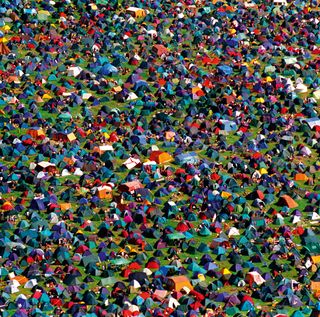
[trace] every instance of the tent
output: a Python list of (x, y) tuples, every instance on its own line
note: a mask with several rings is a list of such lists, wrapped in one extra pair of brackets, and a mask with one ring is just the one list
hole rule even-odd
[(143, 188), (143, 186), (139, 180), (135, 180), (133, 181), (127, 182), (123, 184), (119, 185), (118, 189), (120, 192), (124, 192), (133, 193), (136, 189)]
[(32, 138), (37, 139), (43, 139), (45, 137), (45, 133), (44, 133), (43, 129), (39, 128), (32, 128), (34, 129), (30, 129), (27, 131), (27, 135), (28, 133)]
[(294, 180), (297, 181), (308, 181), (309, 178), (308, 178), (306, 174), (302, 173), (297, 173), (296, 175), (295, 173)]
[(181, 165), (188, 163), (186, 164), (195, 164), (199, 162), (199, 159), (196, 153), (194, 152), (188, 152), (190, 153), (185, 153), (175, 156), (175, 160), (176, 164)]
[(228, 132), (232, 131), (236, 131), (237, 130), (237, 126), (235, 122), (228, 120), (220, 120), (221, 128), (223, 130)]
[(273, 4), (277, 6), (287, 6), (287, 4), (288, 4), (286, 0), (273, 0)]
[(129, 157), (123, 164), (128, 170), (130, 170), (140, 165), (141, 163), (140, 159), (138, 158), (133, 157)]
[(188, 290), (192, 290), (193, 288), (189, 280), (186, 276), (173, 276), (168, 278), (168, 288), (171, 290), (180, 291), (187, 288)]
[(160, 151), (152, 151), (149, 158), (151, 160), (149, 161), (154, 161), (159, 164), (165, 164), (170, 162), (173, 161), (173, 158), (169, 153)]
[(5, 43), (2, 42), (4, 41), (0, 41), (0, 55), (8, 55), (11, 51)]
[(246, 275), (246, 281), (249, 285), (251, 288), (254, 282), (258, 286), (264, 283), (265, 281), (259, 273), (255, 271), (251, 271), (253, 272), (248, 272)]
[(320, 295), (320, 282), (318, 281), (311, 281), (310, 288), (313, 293), (315, 297), (319, 297)]
[(81, 67), (77, 66), (71, 66), (73, 67), (69, 67), (67, 70), (67, 75), (73, 77), (78, 77), (83, 70)]
[(161, 57), (163, 55), (167, 55), (169, 52), (167, 48), (165, 46), (160, 44), (157, 44), (152, 47), (152, 51), (158, 56)]
[(103, 185), (96, 188), (97, 193), (96, 193), (98, 198), (103, 199), (112, 199), (112, 186)]
[(132, 17), (137, 18), (141, 18), (146, 16), (146, 11), (143, 9), (135, 7), (130, 7), (126, 9), (126, 13), (130, 14)]
[(298, 205), (294, 200), (293, 198), (288, 195), (284, 195), (282, 196), (281, 196), (278, 202), (278, 205), (283, 206), (285, 206), (289, 208), (294, 208), (298, 207)]

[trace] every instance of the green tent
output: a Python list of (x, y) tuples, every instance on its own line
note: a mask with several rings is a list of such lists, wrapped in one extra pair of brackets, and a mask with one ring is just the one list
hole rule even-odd
[(114, 277), (113, 276), (111, 277), (104, 278), (100, 280), (99, 285), (104, 286), (114, 285), (118, 280)]
[(175, 243), (177, 241), (186, 239), (185, 235), (183, 233), (177, 232), (176, 233), (168, 234), (166, 237), (167, 242), (171, 245)]
[(128, 265), (131, 261), (127, 259), (120, 257), (115, 259), (114, 259), (110, 261), (111, 264), (117, 266), (121, 266)]

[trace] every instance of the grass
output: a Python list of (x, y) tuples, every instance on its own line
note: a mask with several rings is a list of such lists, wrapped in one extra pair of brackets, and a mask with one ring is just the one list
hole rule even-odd
[[(105, 95), (110, 96), (110, 101), (101, 103), (98, 107), (94, 107), (88, 104), (88, 108), (92, 111), (94, 117), (96, 116), (101, 106), (106, 105), (112, 108), (118, 108), (122, 111), (127, 109), (129, 102), (120, 103), (114, 100), (111, 89), (106, 89)], [(135, 71), (136, 66), (125, 63), (121, 66), (128, 69), (128, 73), (125, 75), (120, 73), (112, 78), (106, 78), (115, 82), (125, 81)], [(75, 183), (79, 183), (79, 177), (72, 175), (65, 177), (58, 177), (62, 185), (57, 187), (56, 192), (58, 196), (68, 188), (63, 185), (65, 180), (69, 180)], [(224, 166), (233, 155), (239, 155), (242, 159), (248, 153), (242, 152), (220, 151)], [(216, 236), (216, 233), (208, 237), (201, 237), (196, 233), (192, 239), (197, 247), (202, 242), (209, 245)], [(315, 153), (310, 157), (294, 157), (294, 162), (302, 161), (308, 166), (312, 165), (319, 159)], [(39, 107), (42, 117), (45, 119), (53, 118), (55, 121), (58, 114), (53, 114), (43, 109), (44, 104), (40, 102)], [(70, 111), (77, 125), (82, 124), (82, 119), (76, 117), (80, 112), (82, 107), (70, 107)], [(162, 204), (158, 207), (162, 209), (165, 201), (172, 199), (179, 201), (179, 199), (185, 200), (187, 205), (190, 203), (188, 195), (183, 195), (176, 199), (170, 195), (162, 198)], [(197, 251), (194, 255), (183, 252), (179, 254), (181, 261), (185, 261), (188, 256), (198, 261), (203, 254)], [(270, 311), (275, 311), (274, 304), (280, 299), (276, 298), (275, 302), (271, 303), (266, 303), (256, 300), (256, 306), (261, 306)], [(210, 250), (210, 254), (214, 258), (218, 265), (220, 270), (224, 268), (230, 268), (231, 264), (227, 261), (218, 261), (216, 256)], [(192, 56), (189, 61), (198, 65), (198, 69), (207, 72), (208, 70), (199, 63), (196, 59), (197, 50), (192, 50)], [(297, 272), (294, 267), (289, 270), (282, 273), (284, 277), (292, 279), (297, 279)], [(228, 144), (234, 144), (241, 137), (235, 133), (231, 133), (226, 136)], [(14, 192), (2, 194), (3, 199), (15, 199), (21, 196), (21, 192), (13, 191)], [(57, 80), (51, 83), (60, 86), (60, 79), (71, 79), (74, 83), (83, 82), (78, 79), (65, 76), (65, 74), (61, 74)], [(235, 293), (246, 290), (244, 288), (229, 286), (225, 286), (222, 290), (231, 293)], [(32, 291), (20, 287), (20, 292), (11, 296), (14, 301), (20, 293), (30, 298)], [(298, 200), (298, 209), (303, 212), (309, 203), (306, 199)], [(26, 134), (27, 130), (18, 128), (10, 131), (11, 134), (15, 134), (19, 137)], [(93, 276), (94, 281), (89, 284), (89, 289), (96, 289), (101, 278)], [(29, 52), (24, 45), (20, 45), (18, 55), (22, 57), (26, 56)], [(10, 168), (15, 164), (16, 159), (10, 161), (3, 158), (0, 162)], [(174, 227), (175, 229), (180, 220), (173, 219), (169, 219), (165, 225)], [(257, 127), (250, 127), (250, 131), (252, 135), (251, 139), (255, 138), (261, 129)], [(42, 77), (47, 78), (52, 72), (56, 71), (56, 66), (42, 72)], [(126, 178), (128, 171), (117, 171), (113, 172), (122, 180)], [(300, 182), (296, 182), (297, 186), (312, 192), (313, 187)], [(119, 231), (113, 231), (114, 235), (114, 240), (119, 243), (123, 239), (120, 235)], [(161, 260), (161, 264), (166, 265), (170, 262), (166, 257), (168, 248), (164, 248), (163, 252), (166, 256)], [(198, 150), (196, 151), (200, 158), (210, 160), (205, 154), (205, 150)], [(251, 186), (241, 190), (240, 195), (245, 195), (245, 193), (254, 190), (256, 186)], [(79, 66), (86, 69), (91, 60), (85, 58), (84, 62), (78, 64)], [(268, 143), (269, 148), (261, 151), (264, 154), (268, 151), (276, 146), (275, 142)], [(92, 220), (96, 230), (91, 233), (97, 235), (97, 229), (101, 221)], [(99, 99), (103, 96), (96, 93), (86, 87), (85, 90), (91, 93), (95, 97)], [(120, 166), (124, 160), (116, 157), (114, 161), (115, 166)], [(166, 44), (171, 42), (171, 38), (162, 34), (160, 35)], [(262, 262), (255, 265), (264, 272), (268, 271)], [(311, 226), (310, 222), (304, 219), (301, 225), (307, 228)], [(141, 74), (142, 79), (146, 80), (149, 76), (146, 69)], [(111, 125), (107, 125), (106, 129), (108, 133), (115, 130), (115, 126)], [(164, 148), (162, 144), (158, 144), (160, 149), (173, 152), (175, 148)], [(157, 239), (145, 238), (146, 242), (154, 245)], [(83, 277), (87, 275), (84, 268), (77, 265)], [(150, 82), (151, 95), (155, 93), (157, 89), (152, 86), (153, 82)], [(35, 156), (30, 156), (28, 161), (24, 163), (28, 166), (35, 158)], [(292, 228), (289, 217), (285, 217), (285, 224)], [(209, 283), (217, 280), (206, 275), (206, 281)], [(297, 134), (302, 144), (305, 140), (301, 132)], [(217, 145), (216, 140), (216, 136), (211, 137), (211, 145)], [(191, 223), (197, 228), (201, 223), (201, 219)], [(76, 228), (80, 225), (75, 222), (70, 224), (71, 229)], [(105, 201), (102, 209), (107, 209), (109, 205), (110, 201)], [(27, 218), (23, 212), (18, 215), (19, 220)], [(289, 262), (284, 259), (279, 259), (278, 264), (286, 264)], [(155, 112), (153, 112), (145, 118), (150, 122)], [(75, 210), (79, 207), (77, 203), (72, 203), (72, 209)], [(247, 204), (253, 210), (257, 209), (252, 206), (252, 201), (248, 201)], [(300, 244), (300, 239), (294, 236), (294, 243)], [(147, 257), (153, 256), (153, 251), (146, 251)], [(274, 204), (269, 205), (279, 211), (282, 209)], [(40, 215), (47, 218), (47, 211), (43, 211)], [(115, 276), (120, 279), (120, 270), (115, 272)], [(157, 58), (155, 65), (159, 65), (163, 62)], [(250, 256), (243, 256), (243, 261), (248, 261)], [(271, 228), (278, 229), (278, 225), (270, 224)], [(148, 157), (141, 155), (141, 160), (146, 161)], [(26, 105), (31, 100), (33, 96), (24, 101)], [(224, 175), (228, 174), (224, 167), (221, 171)], [(94, 213), (98, 213), (100, 208), (93, 208)], [(177, 118), (181, 125), (183, 122), (184, 118)], [(79, 16), (75, 9), (75, 18), (79, 20)], [(104, 241), (106, 239), (99, 238), (97, 244)], [(263, 70), (267, 63), (261, 63), (261, 67)], [(179, 167), (173, 163), (170, 165), (175, 169)], [(208, 54), (214, 56), (215, 52), (207, 51)], [(319, 180), (320, 172), (318, 171), (315, 176)], [(277, 62), (280, 62), (283, 56), (277, 57)], [(311, 95), (299, 95), (304, 99)], [(94, 136), (99, 136), (100, 132), (93, 132)], [(154, 222), (148, 221), (147, 225), (152, 226)], [(182, 30), (181, 33), (186, 34), (189, 30)], [(52, 264), (52, 268), (57, 268), (59, 265)], [(294, 310), (292, 307), (288, 309), (291, 314)], [(32, 197), (27, 197), (27, 205)], [(188, 272), (188, 276), (192, 278), (192, 272)], [(167, 23), (171, 23), (174, 20), (170, 18)], [(67, 91), (71, 93), (74, 89), (73, 87)], [(136, 295), (130, 294), (129, 298), (131, 299)], [(134, 255), (130, 255), (130, 259), (134, 260)], [(43, 282), (39, 282), (40, 286), (45, 286)], [(249, 65), (249, 70), (253, 70), (252, 65)], [(170, 109), (156, 110), (157, 111), (166, 111)], [(9, 230), (10, 234), (14, 234), (13, 230)], [(50, 18), (51, 23), (57, 22)], [(83, 141), (80, 146), (83, 147), (85, 141)], [(100, 263), (99, 267), (108, 262), (104, 263)], [(137, 248), (136, 244), (130, 246)], [(133, 171), (139, 172), (139, 168)], [(243, 229), (239, 231), (243, 235)], [(232, 249), (226, 249), (228, 253)], [(187, 40), (187, 44), (192, 47)], [(312, 56), (313, 60), (317, 56)], [(253, 93), (253, 97), (258, 95)], [(3, 115), (8, 118), (8, 114)], [(229, 225), (234, 225), (231, 221)], [(244, 269), (245, 274), (248, 269)], [(267, 264), (271, 261), (266, 260)], [(142, 19), (137, 22), (143, 22)], [(62, 202), (60, 198), (58, 203)], [(214, 68), (208, 71), (213, 71)]]

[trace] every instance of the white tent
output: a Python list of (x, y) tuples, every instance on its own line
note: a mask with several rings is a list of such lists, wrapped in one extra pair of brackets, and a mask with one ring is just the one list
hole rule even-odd
[(102, 145), (104, 146), (99, 146), (99, 150), (102, 152), (109, 151), (114, 151), (114, 150), (112, 145)]
[(294, 216), (293, 216), (292, 220), (292, 224), (295, 224), (301, 221), (301, 217), (296, 215)]
[(63, 169), (61, 175), (62, 176), (67, 176), (71, 175), (67, 169)]
[(67, 75), (69, 76), (76, 77), (81, 73), (82, 69), (81, 67), (77, 66), (71, 66), (73, 67), (69, 67), (67, 70)]
[(153, 37), (157, 37), (158, 34), (156, 30), (149, 30), (148, 29), (147, 34)]
[(152, 275), (152, 271), (150, 269), (146, 268), (144, 268), (143, 271), (146, 275), (147, 273), (147, 277), (148, 276)]
[(228, 232), (228, 235), (229, 237), (234, 236), (239, 236), (240, 234), (239, 230), (237, 228), (233, 227), (231, 227)]
[(130, 170), (137, 166), (137, 165), (141, 163), (140, 159), (135, 158), (131, 157), (127, 159), (123, 164), (125, 167), (126, 165), (126, 168)]
[(134, 100), (138, 99), (138, 96), (133, 92), (131, 92), (127, 95), (129, 96), (125, 99), (128, 101)]
[(74, 175), (78, 176), (82, 176), (83, 175), (83, 171), (79, 168), (76, 168), (74, 172)]
[(308, 87), (304, 84), (302, 83), (300, 83), (296, 85), (295, 92), (298, 93), (306, 93), (308, 91)]
[(11, 294), (20, 292), (19, 291), (18, 286), (14, 285), (9, 285), (7, 286), (6, 286), (4, 290), (5, 292)]
[(24, 288), (26, 288), (30, 289), (37, 285), (38, 284), (36, 279), (30, 279), (24, 286)]
[(137, 280), (133, 280), (130, 282), (130, 286), (131, 286), (136, 289), (140, 288), (141, 286), (141, 285)]
[(169, 298), (168, 307), (172, 309), (173, 309), (177, 308), (180, 304), (175, 298), (171, 297)]
[(43, 162), (39, 162), (37, 165), (43, 168), (46, 168), (52, 166), (57, 166), (53, 163), (47, 162), (45, 161), (41, 161)]
[(311, 213), (313, 214), (310, 214), (309, 218), (312, 220), (320, 220), (320, 215), (315, 212)]
[(320, 99), (320, 89), (319, 89), (313, 92), (313, 94), (314, 98), (318, 100)]
[(280, 6), (284, 5), (287, 6), (287, 4), (288, 4), (286, 0), (275, 0), (273, 1), (274, 5)]

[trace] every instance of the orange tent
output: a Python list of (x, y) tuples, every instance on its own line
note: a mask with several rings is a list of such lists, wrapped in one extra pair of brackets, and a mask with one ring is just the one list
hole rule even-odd
[(153, 161), (154, 161), (159, 164), (164, 164), (173, 161), (173, 159), (171, 155), (166, 152), (158, 151), (153, 151), (150, 156), (150, 160)]
[(0, 55), (7, 55), (11, 52), (9, 48), (2, 42), (0, 42)]
[(126, 13), (130, 14), (132, 17), (137, 18), (145, 17), (146, 15), (146, 11), (143, 9), (135, 7), (129, 7), (128, 9), (127, 7)]
[(18, 281), (20, 285), (24, 285), (25, 284), (28, 282), (28, 278), (27, 278), (24, 276), (23, 276), (19, 275), (21, 276), (16, 276), (12, 279)]
[(314, 292), (315, 297), (319, 297), (320, 295), (320, 282), (311, 281), (310, 287), (312, 292)]
[(281, 196), (278, 202), (279, 205), (282, 206), (286, 206), (290, 208), (294, 208), (298, 207), (298, 204), (288, 195), (284, 195), (282, 196)]
[(98, 198), (103, 199), (112, 199), (112, 191), (109, 187), (105, 186), (100, 186), (102, 187), (98, 187), (97, 194)]
[(37, 139), (43, 139), (45, 136), (45, 134), (43, 130), (41, 129), (30, 129), (27, 131), (27, 135), (28, 133), (32, 138)]
[(59, 206), (62, 211), (66, 211), (70, 209), (71, 209), (71, 203), (61, 203)]
[(308, 179), (307, 175), (306, 175), (302, 173), (298, 173), (294, 176), (294, 180), (297, 181), (308, 181)]
[(166, 130), (165, 135), (166, 140), (170, 140), (175, 137), (175, 132), (171, 131), (167, 131)]
[(169, 51), (168, 50), (165, 46), (160, 44), (157, 44), (153, 46), (152, 51), (158, 55), (159, 57), (164, 54), (165, 55), (167, 55)]
[(169, 278), (169, 289), (177, 291), (181, 291), (184, 287), (186, 287), (190, 290), (194, 289), (193, 288), (189, 280), (186, 276), (180, 275), (182, 276), (174, 276)]
[(192, 90), (192, 94), (197, 96), (200, 97), (205, 95), (205, 94), (201, 88), (197, 86), (195, 87), (193, 87)]
[(166, 80), (164, 78), (160, 78), (158, 81), (158, 82), (160, 86), (164, 86), (166, 84)]

